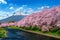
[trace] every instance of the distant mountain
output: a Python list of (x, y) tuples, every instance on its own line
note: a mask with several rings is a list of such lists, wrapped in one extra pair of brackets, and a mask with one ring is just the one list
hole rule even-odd
[(27, 15), (14, 15), (12, 16), (11, 16), (5, 19), (1, 20), (0, 19), (1, 24), (3, 22), (14, 21), (18, 21), (25, 17)]

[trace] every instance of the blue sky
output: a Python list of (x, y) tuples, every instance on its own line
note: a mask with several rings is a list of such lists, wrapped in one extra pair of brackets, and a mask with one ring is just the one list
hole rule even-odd
[(45, 8), (49, 8), (55, 6), (59, 6), (60, 4), (60, 0), (0, 0), (0, 20), (2, 20), (3, 19), (11, 16), (14, 15), (15, 12), (15, 15), (27, 15), (32, 13), (33, 12), (39, 11)]

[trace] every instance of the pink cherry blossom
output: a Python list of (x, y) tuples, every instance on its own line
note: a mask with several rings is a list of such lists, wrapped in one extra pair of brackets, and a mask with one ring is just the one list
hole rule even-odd
[[(23, 18), (22, 20), (17, 22), (18, 26), (25, 26), (29, 27), (30, 25), (34, 26), (35, 24), (38, 28), (42, 28), (42, 30), (46, 30), (47, 31), (52, 28), (54, 28), (51, 26), (55, 25), (60, 27), (60, 23), (59, 25), (60, 21), (60, 13), (59, 9), (60, 11), (60, 6), (56, 6), (58, 7), (48, 8), (50, 9), (45, 9), (40, 12), (32, 13), (33, 14), (26, 16), (28, 17)], [(44, 27), (46, 26), (50, 26), (48, 27)], [(45, 26), (43, 26), (44, 24)], [(59, 22), (59, 23), (58, 24), (58, 22)]]
[(49, 31), (49, 28), (47, 26), (43, 25), (41, 29), (43, 31)]
[(2, 23), (0, 26), (0, 27), (4, 27), (8, 26), (8, 23)]

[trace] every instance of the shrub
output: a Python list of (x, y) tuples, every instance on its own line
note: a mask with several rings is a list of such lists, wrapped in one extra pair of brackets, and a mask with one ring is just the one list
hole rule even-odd
[(54, 33), (58, 31), (60, 29), (58, 28), (52, 28), (54, 29), (50, 30), (50, 32)]
[(35, 26), (31, 29), (34, 30), (39, 30), (41, 29), (37, 28), (37, 26)]
[(31, 27), (30, 25), (29, 30), (32, 30), (32, 26)]
[(22, 26), (24, 27), (20, 27), (23, 29), (25, 29), (25, 26)]
[(56, 33), (60, 36), (60, 28)]

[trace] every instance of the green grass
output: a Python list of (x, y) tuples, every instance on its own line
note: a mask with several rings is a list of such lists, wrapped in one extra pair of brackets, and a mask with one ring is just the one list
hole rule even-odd
[(6, 37), (6, 30), (4, 28), (0, 28), (0, 37)]
[(41, 29), (37, 28), (36, 26), (32, 28), (32, 26), (28, 27), (30, 28), (25, 27), (21, 27), (22, 29), (29, 30), (42, 33), (47, 34), (53, 35), (56, 36), (60, 36), (60, 27), (59, 29), (55, 29), (51, 31), (46, 32), (42, 32)]
[(16, 26), (9, 26), (6, 28), (16, 29), (20, 29)]

